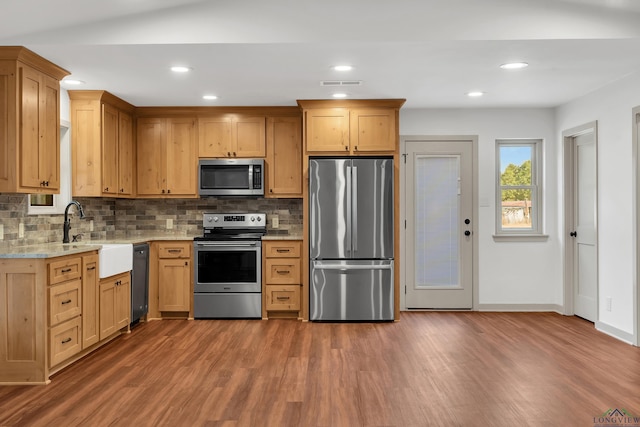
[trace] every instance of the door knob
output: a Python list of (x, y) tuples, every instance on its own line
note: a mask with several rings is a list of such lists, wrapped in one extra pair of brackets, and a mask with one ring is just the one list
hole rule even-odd
[(570, 232), (570, 236), (573, 237), (577, 237), (577, 231), (572, 231), (574, 232)]
[(465, 236), (469, 236), (471, 235), (471, 231), (467, 230), (464, 232)]

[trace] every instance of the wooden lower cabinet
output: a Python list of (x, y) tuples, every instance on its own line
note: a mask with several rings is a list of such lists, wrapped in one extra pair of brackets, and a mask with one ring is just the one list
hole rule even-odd
[(149, 289), (149, 309), (148, 318), (193, 318), (193, 274), (192, 251), (193, 241), (161, 241), (151, 242), (150, 250)]
[(129, 326), (130, 312), (130, 273), (123, 273), (100, 280), (100, 340), (104, 340), (122, 328)]
[(82, 301), (82, 348), (85, 349), (99, 342), (100, 338), (99, 297), (100, 299), (98, 268), (98, 255), (87, 255), (82, 257), (82, 270), (83, 274), (82, 285), (82, 292), (83, 296)]
[(301, 248), (302, 242), (298, 240), (264, 240), (263, 245), (263, 318), (301, 318)]
[(54, 366), (62, 362), (80, 352), (82, 348), (81, 323), (81, 317), (78, 316), (74, 318), (51, 328), (49, 334), (49, 343), (50, 365)]

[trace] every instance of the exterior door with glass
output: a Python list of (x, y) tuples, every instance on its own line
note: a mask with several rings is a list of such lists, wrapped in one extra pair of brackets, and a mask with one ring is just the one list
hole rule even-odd
[(473, 245), (475, 222), (473, 215), (473, 140), (422, 140), (405, 137), (406, 147), (405, 190), (406, 225), (405, 309), (473, 309)]

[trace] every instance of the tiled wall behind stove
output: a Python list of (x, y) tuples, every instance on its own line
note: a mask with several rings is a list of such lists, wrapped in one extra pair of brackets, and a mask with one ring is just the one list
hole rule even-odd
[[(5, 249), (14, 246), (30, 245), (43, 243), (62, 242), (64, 214), (28, 215), (28, 196), (19, 194), (2, 194), (0, 196), (0, 225), (2, 225), (2, 237), (0, 241), (0, 248)], [(83, 207), (87, 218), (80, 220), (75, 207), (70, 208), (71, 228), (71, 235), (83, 234), (82, 239), (103, 239), (115, 230), (115, 201), (111, 199), (89, 198), (77, 198)], [(21, 222), (24, 226), (24, 237), (19, 237), (19, 229)], [(90, 231), (90, 220), (94, 220), (94, 232)]]
[[(273, 235), (293, 235), (300, 236), (302, 232), (302, 199), (229, 199), (204, 198), (200, 199), (116, 199), (116, 228), (118, 236), (124, 233), (131, 235), (149, 233), (164, 233), (189, 236), (202, 235), (202, 213), (207, 212), (263, 212), (267, 214), (268, 234)], [(278, 229), (273, 229), (271, 220), (274, 215), (278, 215), (279, 225)], [(173, 229), (167, 229), (167, 219), (173, 222)]]
[[(86, 218), (80, 220), (75, 207), (70, 208), (71, 226), (71, 235), (82, 234), (83, 241), (109, 239), (120, 236), (154, 233), (163, 233), (181, 235), (192, 237), (202, 234), (202, 213), (207, 212), (266, 212), (268, 220), (268, 234), (301, 236), (302, 230), (302, 199), (296, 199), (143, 199), (75, 198), (83, 206)], [(64, 214), (28, 215), (27, 195), (1, 193), (0, 198), (0, 224), (2, 228), (1, 249), (17, 246), (56, 242), (62, 242)], [(279, 216), (279, 228), (273, 230), (271, 220), (274, 214)], [(24, 238), (18, 238), (20, 222), (24, 225)], [(167, 218), (173, 221), (173, 229), (167, 230)], [(93, 220), (93, 231), (89, 230)]]

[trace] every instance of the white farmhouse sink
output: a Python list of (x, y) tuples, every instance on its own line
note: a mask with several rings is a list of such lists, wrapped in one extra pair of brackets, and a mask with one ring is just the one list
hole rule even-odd
[(99, 251), (99, 277), (104, 278), (132, 270), (133, 262), (133, 244), (102, 244), (102, 247)]

